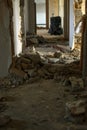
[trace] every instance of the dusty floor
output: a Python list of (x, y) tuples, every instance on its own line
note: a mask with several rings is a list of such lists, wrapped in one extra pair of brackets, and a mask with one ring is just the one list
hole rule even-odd
[(4, 106), (4, 111), (3, 108), (2, 106), (2, 111), (0, 111), (0, 115), (5, 115), (10, 117), (11, 119), (5, 126), (1, 127), (0, 126), (0, 130), (49, 130), (47, 129), (54, 130), (87, 130), (87, 126), (84, 122), (84, 125), (78, 124), (73, 124), (70, 122), (66, 120), (64, 120), (65, 112), (65, 103), (70, 100), (74, 100), (76, 97), (76, 95), (73, 95), (69, 90), (71, 89), (67, 87), (65, 87), (60, 83), (58, 83), (53, 80), (42, 80), (38, 81), (36, 82), (38, 83), (26, 84), (17, 88), (7, 89), (1, 89), (0, 92), (0, 97), (3, 97), (1, 101), (0, 99), (0, 104), (3, 104)]

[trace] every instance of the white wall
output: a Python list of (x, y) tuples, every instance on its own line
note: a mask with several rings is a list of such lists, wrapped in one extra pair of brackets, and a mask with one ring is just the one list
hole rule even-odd
[(22, 44), (19, 37), (20, 31), (20, 11), (19, 4), (20, 0), (13, 0), (13, 18), (14, 32), (14, 43), (15, 55), (17, 55), (22, 52)]
[(74, 7), (73, 9), (74, 0), (70, 0), (70, 14), (69, 21), (70, 25), (69, 30), (70, 28), (69, 33), (69, 45), (72, 50), (74, 47)]
[(38, 3), (40, 4), (36, 4), (36, 24), (46, 24), (46, 7), (45, 3)]

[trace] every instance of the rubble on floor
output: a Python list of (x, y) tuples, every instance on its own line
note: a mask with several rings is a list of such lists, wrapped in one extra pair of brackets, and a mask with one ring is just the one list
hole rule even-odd
[(35, 34), (28, 35), (28, 33), (26, 37), (26, 41), (27, 45), (26, 43), (27, 48), (29, 46), (35, 45), (33, 46), (39, 46), (37, 45), (42, 44), (47, 43), (47, 41), (43, 36), (33, 35)]
[(74, 101), (68, 102), (66, 104), (66, 117), (64, 117), (70, 121), (74, 122), (75, 123), (83, 123), (86, 119), (86, 101), (84, 100), (80, 100), (82, 99)]
[(77, 92), (82, 91), (86, 88), (84, 88), (84, 83), (82, 78), (74, 77), (67, 77), (69, 78), (65, 79), (64, 84), (66, 86), (70, 86), (72, 92)]
[(84, 90), (84, 84), (82, 78), (70, 77), (69, 79), (71, 83), (72, 91), (80, 91)]
[[(26, 48), (23, 52), (23, 53), (18, 56), (13, 57), (13, 61), (9, 69), (9, 75), (6, 77), (2, 79), (0, 79), (0, 89), (5, 88), (14, 88), (23, 84), (30, 84), (41, 80), (42, 79), (48, 80), (51, 79), (57, 84), (58, 83), (62, 84), (64, 88), (62, 89), (66, 89), (67, 88), (71, 90), (67, 92), (74, 96), (73, 97), (77, 96), (76, 97), (74, 100), (70, 99), (64, 102), (65, 103), (66, 113), (65, 120), (76, 123), (82, 123), (85, 121), (86, 107), (86, 103), (87, 93), (81, 93), (82, 91), (84, 92), (84, 86), (82, 78), (82, 74), (80, 69), (79, 66), (80, 54), (80, 50), (77, 48), (71, 51), (69, 48), (62, 45), (55, 44), (45, 44), (41, 45), (35, 46), (34, 45), (26, 47)], [(62, 95), (63, 95), (63, 99), (67, 97), (67, 93), (66, 90), (62, 90), (64, 91)], [(31, 38), (32, 43), (37, 44), (37, 40), (32, 38)], [(60, 100), (61, 98), (62, 97), (58, 95), (57, 100)]]
[[(27, 43), (28, 45), (28, 42), (30, 46), (30, 41), (34, 44), (31, 46), (26, 47), (22, 54), (13, 58), (13, 61), (9, 69), (9, 73), (8, 77), (4, 78), (5, 79), (0, 79), (0, 87), (5, 87), (5, 86), (9, 87), (13, 87), (13, 88), (24, 83), (24, 82), (29, 83), (31, 83), (42, 78), (47, 79), (53, 79), (57, 82), (58, 82), (60, 78), (60, 76), (62, 80), (64, 76), (65, 77), (67, 78), (71, 76), (75, 76), (77, 75), (81, 76), (81, 72), (79, 68), (80, 51), (79, 49), (75, 49), (72, 51), (71, 52), (68, 46), (61, 45), (56, 43), (48, 43), (47, 45), (47, 39), (46, 39), (41, 36), (42, 37), (35, 35), (31, 34), (33, 35), (27, 35)], [(38, 43), (45, 43), (43, 44), (38, 44), (38, 46), (35, 46), (33, 45)]]

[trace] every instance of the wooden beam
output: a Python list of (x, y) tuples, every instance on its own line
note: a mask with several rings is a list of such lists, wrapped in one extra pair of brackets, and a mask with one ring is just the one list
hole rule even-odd
[(48, 30), (49, 26), (49, 0), (46, 0), (46, 27)]

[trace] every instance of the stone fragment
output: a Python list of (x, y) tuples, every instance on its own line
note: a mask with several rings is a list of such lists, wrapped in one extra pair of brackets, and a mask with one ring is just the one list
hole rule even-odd
[(71, 86), (71, 83), (69, 79), (66, 79), (63, 84), (65, 86)]
[(82, 78), (70, 77), (69, 79), (71, 83), (72, 91), (79, 91), (84, 90), (84, 84)]
[(60, 52), (55, 52), (54, 55), (55, 58), (60, 58), (62, 55), (62, 53)]
[(47, 43), (46, 39), (44, 37), (40, 36), (37, 37), (39, 43)]
[(36, 38), (31, 38), (30, 41), (34, 44), (38, 44), (38, 39)]
[(68, 111), (71, 115), (76, 116), (83, 114), (85, 114), (86, 110), (86, 102), (83, 100), (76, 100), (78, 101), (74, 101), (66, 103), (66, 107), (67, 113)]
[(20, 77), (25, 79), (29, 77), (28, 76), (24, 71), (16, 69), (17, 68), (12, 67), (10, 70), (10, 73), (15, 74)]
[(28, 75), (33, 78), (34, 77), (38, 76), (37, 75), (37, 71), (36, 73), (35, 69), (31, 69), (28, 71)]
[(48, 63), (56, 63), (60, 60), (58, 58), (48, 58)]
[(25, 55), (21, 57), (21, 63), (30, 64), (31, 64), (31, 61), (27, 55)]
[(31, 59), (31, 61), (35, 64), (37, 64), (41, 62), (41, 59), (39, 54), (29, 54), (29, 59)]

